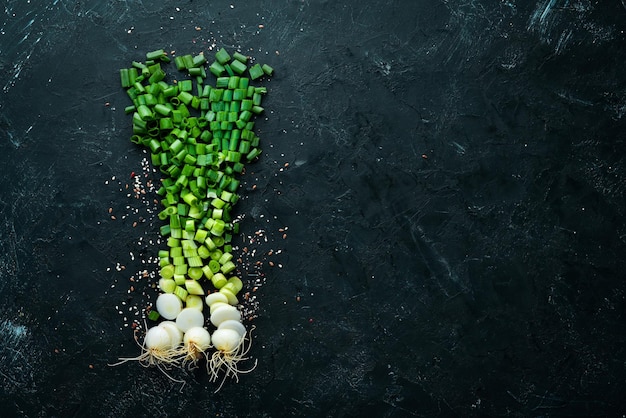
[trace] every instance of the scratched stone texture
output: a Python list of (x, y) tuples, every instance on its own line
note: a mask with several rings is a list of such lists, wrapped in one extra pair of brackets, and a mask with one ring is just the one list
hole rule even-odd
[[(625, 123), (626, 119), (626, 6), (623, 1), (553, 0), (278, 1), (6, 0), (0, 18), (0, 376), (0, 415), (33, 417), (100, 416), (378, 417), (483, 416), (618, 416), (624, 414), (625, 375), (626, 209)], [(131, 363), (110, 367), (118, 358), (139, 354), (129, 323), (155, 297), (153, 274), (159, 227), (150, 193), (137, 199), (125, 186), (159, 180), (147, 165), (147, 154), (129, 141), (133, 128), (123, 109), (131, 103), (119, 84), (119, 70), (158, 47), (181, 54), (211, 54), (219, 47), (244, 52), (275, 67), (257, 129), (264, 150), (260, 160), (247, 167), (237, 211), (243, 218), (239, 249), (249, 247), (242, 273), (248, 289), (257, 284), (252, 355), (258, 367), (216, 393), (203, 368), (183, 373), (184, 387), (154, 369)], [(259, 260), (261, 269), (245, 270)]]

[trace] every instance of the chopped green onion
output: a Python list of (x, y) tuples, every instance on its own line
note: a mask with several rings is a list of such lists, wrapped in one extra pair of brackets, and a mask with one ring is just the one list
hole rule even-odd
[[(176, 56), (173, 61), (177, 69), (186, 73), (169, 83), (164, 66), (171, 61), (163, 49), (147, 52), (145, 62), (132, 61), (132, 67), (119, 70), (120, 82), (133, 104), (125, 108), (125, 113), (132, 115), (132, 142), (148, 148), (153, 167), (158, 167), (162, 175), (162, 183), (157, 191), (162, 207), (156, 216), (164, 223), (158, 228), (165, 248), (158, 252), (159, 279), (158, 290), (172, 299), (176, 308), (184, 302), (188, 308), (202, 309), (205, 286), (211, 285), (219, 291), (220, 304), (237, 305), (237, 296), (244, 284), (237, 276), (232, 276), (237, 269), (233, 248), (233, 234), (239, 233), (239, 222), (232, 220), (233, 207), (239, 200), (238, 192), (245, 163), (253, 160), (261, 154), (258, 136), (254, 134), (254, 119), (265, 110), (260, 102), (267, 89), (261, 86), (251, 85), (251, 81), (274, 73), (269, 65), (248, 65), (249, 57), (239, 52), (229, 53), (222, 47), (215, 55), (215, 61), (208, 65), (209, 72), (217, 78), (212, 84), (207, 79), (207, 60), (204, 54)], [(150, 320), (159, 320), (158, 310), (148, 312)], [(211, 321), (215, 326), (220, 321), (211, 317)], [(211, 307), (211, 311), (219, 312), (218, 307)]]
[(263, 64), (262, 67), (263, 72), (267, 75), (270, 76), (272, 75), (274, 70), (273, 69), (272, 67), (266, 64)]
[(257, 79), (264, 75), (264, 72), (260, 64), (254, 64), (249, 70), (250, 77), (253, 81)]
[(148, 314), (148, 319), (152, 321), (156, 321), (160, 318), (160, 314), (155, 310), (151, 310)]
[(223, 48), (221, 48), (215, 55), (216, 60), (222, 65), (226, 63), (230, 60), (230, 56), (227, 51)]
[(236, 60), (241, 62), (245, 64), (247, 62), (248, 58), (248, 57), (238, 52), (234, 52), (233, 54), (233, 58)]

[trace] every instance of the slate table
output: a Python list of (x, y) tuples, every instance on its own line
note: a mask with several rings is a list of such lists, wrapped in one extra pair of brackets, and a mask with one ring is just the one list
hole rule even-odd
[[(6, 0), (0, 20), (0, 168), (0, 415), (9, 417), (126, 416), (386, 416), (614, 416), (623, 414), (626, 371), (624, 316), (626, 256), (624, 126), (626, 111), (626, 8), (621, 1), (551, 0), (278, 1)], [(218, 394), (202, 369), (189, 373), (183, 389), (157, 371), (131, 364), (109, 367), (118, 357), (138, 355), (130, 323), (151, 296), (159, 227), (148, 182), (159, 179), (147, 164), (145, 151), (130, 142), (131, 123), (123, 108), (131, 103), (119, 84), (119, 70), (158, 47), (181, 54), (211, 54), (218, 48), (241, 51), (276, 68), (257, 127), (264, 154), (247, 169), (237, 210), (243, 217), (239, 256), (249, 246), (242, 273), (249, 290), (254, 286), (255, 335), (251, 353), (259, 365), (237, 383), (228, 380)], [(148, 194), (134, 197), (137, 177)]]

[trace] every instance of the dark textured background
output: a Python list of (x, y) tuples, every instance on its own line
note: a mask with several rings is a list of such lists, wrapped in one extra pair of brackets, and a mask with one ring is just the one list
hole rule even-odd
[[(625, 46), (626, 10), (621, 1), (560, 0), (279, 1), (6, 0), (0, 19), (0, 228), (0, 404), (2, 416), (370, 416), (616, 416), (625, 412), (626, 366), (624, 319), (626, 255), (624, 129), (626, 110)], [(183, 390), (156, 371), (135, 364), (107, 367), (120, 356), (138, 355), (127, 319), (154, 294), (147, 279), (134, 281), (135, 291), (129, 293), (130, 279), (144, 269), (152, 271), (158, 229), (149, 204), (125, 195), (131, 172), (142, 173), (143, 151), (129, 142), (132, 124), (122, 109), (130, 103), (119, 85), (118, 69), (156, 48), (194, 54), (214, 48), (239, 49), (274, 67), (277, 75), (267, 83), (266, 115), (256, 123), (264, 151), (261, 160), (248, 168), (238, 210), (244, 216), (244, 237), (262, 228), (267, 239), (253, 245), (265, 279), (256, 294), (258, 315), (253, 350), (258, 368), (218, 393), (201, 370), (188, 376)]]

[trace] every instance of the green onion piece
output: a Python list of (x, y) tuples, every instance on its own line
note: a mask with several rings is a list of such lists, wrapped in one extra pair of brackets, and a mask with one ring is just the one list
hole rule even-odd
[(197, 245), (193, 240), (193, 235), (195, 234), (190, 234), (190, 238), (185, 238), (183, 242), (182, 240), (182, 244), (183, 250), (188, 249), (197, 249)]
[(246, 96), (246, 92), (245, 89), (241, 89), (237, 88), (239, 89), (235, 89), (233, 95), (233, 100), (238, 101), (242, 101), (244, 100)]
[(209, 97), (209, 101), (212, 102), (217, 102), (221, 101), (224, 90), (223, 89), (215, 88), (210, 91)]
[(231, 261), (228, 261), (221, 266), (220, 270), (225, 274), (227, 274), (235, 270), (236, 269), (236, 265)]
[(186, 91), (181, 91), (177, 96), (180, 101), (186, 105), (189, 105), (191, 102), (194, 96), (188, 92)]
[(185, 279), (186, 281), (186, 276), (183, 274), (176, 274), (172, 277), (174, 277), (174, 280), (177, 285), (180, 286), (184, 285)]
[(223, 65), (229, 61), (230, 61), (230, 56), (227, 51), (223, 48), (221, 48), (215, 55), (216, 60), (221, 64)]
[(156, 60), (161, 58), (165, 56), (165, 53), (163, 49), (160, 49), (146, 53), (146, 59), (149, 60)]
[(144, 105), (140, 105), (137, 109), (137, 112), (140, 118), (144, 121), (153, 119), (153, 115), (151, 110), (150, 110), (148, 106)]
[[(178, 239), (182, 238), (182, 230), (179, 228), (171, 228), (170, 226), (170, 233), (171, 237)], [(176, 248), (178, 247), (174, 247), (172, 248)]]
[(172, 265), (168, 265), (161, 268), (160, 273), (161, 277), (165, 279), (169, 279), (173, 277), (174, 273), (174, 266)]
[(148, 314), (148, 319), (152, 321), (156, 321), (160, 318), (160, 314), (154, 309), (155, 310), (151, 310)]
[(178, 93), (178, 88), (174, 86), (167, 86), (162, 92), (163, 96), (167, 98), (170, 98), (174, 96)]
[(200, 310), (202, 310), (205, 302), (204, 302), (203, 298), (199, 295), (195, 295), (189, 294), (186, 299), (185, 302), (185, 306), (188, 308), (194, 308)]
[(184, 258), (186, 258), (190, 268), (192, 263), (189, 262), (189, 260), (198, 256), (196, 248), (191, 248), (188, 246), (183, 246), (183, 254)]
[(211, 260), (208, 264), (208, 266), (211, 271), (211, 272), (215, 273), (219, 272), (221, 267), (218, 261), (216, 260)]
[(222, 75), (225, 71), (225, 69), (223, 65), (216, 61), (209, 66), (209, 70), (214, 76), (218, 77)]
[(230, 77), (218, 77), (216, 81), (216, 87), (219, 88), (223, 88), (228, 87)]
[(259, 148), (255, 148), (247, 154), (246, 158), (248, 161), (252, 161), (253, 159), (257, 157), (261, 154), (261, 150)]
[(154, 139), (150, 139), (148, 145), (153, 155), (159, 151), (161, 146), (159, 141), (158, 141)]
[(250, 150), (250, 142), (248, 141), (241, 141), (239, 144), (239, 146), (238, 151), (242, 154), (247, 154)]
[(222, 235), (224, 231), (225, 226), (225, 222), (221, 219), (217, 219), (214, 223), (210, 230), (211, 234), (218, 236)]
[(191, 80), (182, 80), (178, 83), (179, 91), (182, 92), (189, 92), (193, 90), (193, 85)]
[(259, 78), (264, 75), (264, 72), (260, 64), (256, 63), (258, 64), (253, 65), (249, 70), (250, 77), (253, 81)]
[(203, 264), (202, 258), (198, 255), (194, 255), (196, 256), (188, 257), (188, 263), (190, 267), (202, 267), (204, 263)]
[(248, 57), (238, 52), (234, 52), (233, 55), (233, 57), (234, 59), (243, 63), (246, 63), (248, 59)]
[[(218, 248), (217, 248), (210, 253), (210, 257), (212, 260), (213, 261), (217, 262), (218, 267), (219, 265), (219, 263), (218, 261), (222, 254), (222, 252), (219, 248), (223, 245), (220, 242), (214, 241), (216, 245)], [(215, 264), (212, 264), (211, 267), (215, 267)], [(219, 266), (218, 268), (219, 271)]]
[(235, 60), (230, 65), (230, 66), (234, 73), (238, 74), (240, 75), (244, 73), (247, 68), (247, 66), (243, 63), (241, 61)]
[(203, 273), (202, 268), (200, 267), (190, 267), (188, 271), (188, 276), (195, 280), (199, 280), (202, 277)]
[[(195, 224), (193, 219), (189, 219), (185, 221), (185, 230), (188, 231), (195, 231)], [(197, 201), (197, 198), (196, 199)]]
[(250, 120), (252, 116), (252, 115), (251, 111), (243, 110), (240, 115), (240, 119), (246, 122)]
[(185, 283), (185, 287), (188, 293), (188, 294), (195, 295), (204, 295), (204, 291), (200, 283), (195, 280), (186, 280)]
[[(204, 243), (206, 246), (210, 251), (214, 251), (217, 247), (217, 245), (213, 240), (211, 237), (207, 237), (204, 242)], [(218, 268), (219, 270), (219, 265)]]
[(182, 196), (182, 197), (185, 202), (189, 205), (191, 206), (195, 206), (198, 205), (198, 199), (194, 194), (190, 193), (187, 193)]
[(157, 104), (154, 106), (154, 110), (161, 115), (165, 116), (169, 116), (172, 110), (171, 108), (163, 104)]
[(160, 130), (170, 130), (174, 128), (174, 125), (171, 119), (172, 118), (162, 118), (160, 119), (159, 120), (159, 126)]
[[(219, 236), (211, 238), (217, 247), (222, 247), (224, 244), (224, 238), (220, 236)], [(218, 249), (217, 249), (212, 252), (212, 257), (214, 254), (215, 258), (213, 259), (218, 260), (221, 256), (223, 252)]]
[(182, 57), (185, 65), (185, 68), (189, 69), (194, 67), (193, 56), (189, 54), (187, 54)]
[(151, 76), (150, 75), (149, 82), (153, 84), (158, 82), (164, 79), (166, 74), (165, 73), (162, 69), (158, 68)]
[(186, 300), (188, 293), (188, 291), (184, 288), (182, 286), (178, 285), (175, 289), (173, 293), (180, 298), (183, 302)]
[(127, 88), (131, 86), (132, 85), (130, 79), (129, 70), (125, 68), (124, 69), (120, 69), (120, 74), (121, 84), (123, 88)]
[(237, 88), (238, 86), (240, 77), (238, 76), (231, 76), (233, 77), (228, 77), (228, 82), (227, 86), (228, 88), (233, 90)]
[(228, 284), (231, 284), (233, 287), (234, 285), (235, 292), (233, 293), (237, 294), (242, 290), (243, 286), (243, 282), (237, 276), (233, 276), (228, 279)]
[(159, 287), (162, 292), (167, 293), (173, 293), (176, 287), (176, 283), (173, 279), (169, 279), (163, 278), (159, 280)]
[(229, 305), (237, 305), (238, 303), (237, 297), (236, 297), (234, 293), (227, 288), (222, 288), (218, 291), (223, 294), (227, 297)]
[(193, 58), (193, 63), (194, 67), (199, 67), (203, 65), (207, 62), (206, 58), (202, 53), (194, 57)]
[(233, 295), (236, 295), (237, 293), (235, 285), (229, 282), (228, 282), (219, 290), (226, 290), (230, 291)]
[[(209, 257), (210, 255), (209, 249), (205, 246), (203, 245), (198, 248), (198, 256), (202, 258), (200, 259), (205, 259)], [(205, 230), (204, 232), (206, 232)]]
[(263, 72), (267, 75), (270, 76), (273, 74), (273, 68), (267, 64), (263, 64), (262, 67)]
[(140, 62), (136, 61), (132, 61), (132, 66), (141, 70), (146, 69), (147, 69), (146, 65)]
[(194, 237), (195, 240), (200, 243), (204, 243), (209, 232), (203, 229), (198, 229), (195, 234)]
[(221, 273), (215, 273), (211, 279), (213, 285), (218, 289), (222, 288), (227, 282), (227, 280), (225, 276)]
[(225, 203), (222, 199), (215, 197), (217, 198), (212, 199), (210, 203), (213, 207), (218, 208), (218, 209), (223, 207), (225, 204)]
[(208, 265), (206, 265), (202, 267), (202, 270), (204, 275), (207, 279), (211, 280), (214, 275), (214, 274)]
[(173, 59), (178, 70), (180, 71), (186, 68), (184, 57), (178, 56)]

